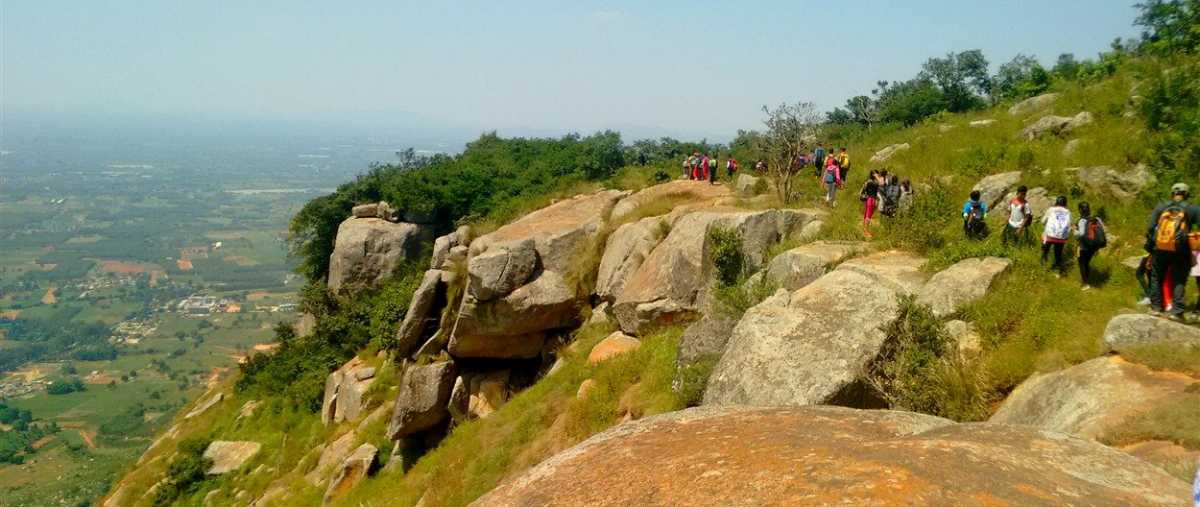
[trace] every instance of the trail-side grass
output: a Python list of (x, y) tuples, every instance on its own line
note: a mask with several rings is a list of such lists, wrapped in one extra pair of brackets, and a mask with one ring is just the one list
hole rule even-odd
[(1121, 350), (1121, 355), (1129, 361), (1144, 365), (1155, 370), (1163, 370), (1183, 373), (1200, 379), (1200, 346), (1192, 345), (1191, 346), (1171, 343), (1152, 343), (1127, 347)]
[[(389, 469), (337, 501), (336, 505), (413, 505), (423, 497), (428, 506), (465, 505), (505, 480), (518, 474), (553, 454), (617, 423), (626, 412), (638, 417), (675, 410), (683, 406), (682, 400), (671, 388), (679, 329), (667, 329), (647, 337), (638, 350), (595, 365), (588, 365), (585, 358), (592, 347), (611, 332), (611, 327), (591, 325), (577, 330), (574, 343), (563, 350), (565, 366), (517, 395), (486, 419), (471, 421), (457, 426), (441, 444), (420, 459), (407, 473), (397, 468)], [(576, 397), (580, 384), (590, 377), (596, 385), (582, 400)]]
[[(1119, 446), (1154, 440), (1171, 442), (1190, 450), (1200, 450), (1200, 389), (1193, 389), (1195, 392), (1174, 398), (1156, 406), (1149, 411), (1135, 416), (1101, 437), (1099, 441), (1112, 446)], [(1195, 476), (1196, 462), (1192, 459), (1184, 458), (1177, 460), (1169, 460), (1159, 465), (1182, 480), (1189, 481)]]

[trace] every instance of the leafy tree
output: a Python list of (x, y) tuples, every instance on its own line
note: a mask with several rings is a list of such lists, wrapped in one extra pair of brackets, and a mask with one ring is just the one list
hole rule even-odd
[(769, 174), (775, 185), (780, 200), (785, 203), (794, 202), (799, 196), (795, 178), (803, 169), (797, 162), (799, 155), (809, 152), (809, 147), (815, 144), (816, 136), (819, 126), (819, 118), (812, 103), (802, 102), (793, 104), (782, 103), (773, 110), (764, 105), (762, 109), (766, 117), (764, 121), (766, 130), (759, 139), (760, 143), (759, 151), (767, 156)]
[(1000, 66), (994, 81), (993, 98), (998, 99), (1020, 99), (1040, 94), (1049, 88), (1051, 81), (1050, 75), (1035, 58), (1022, 54), (1018, 54), (1010, 61)]
[(1141, 11), (1134, 24), (1143, 27), (1141, 49), (1149, 54), (1165, 55), (1179, 53), (1193, 53), (1200, 52), (1200, 0), (1150, 0), (1136, 5)]
[(928, 79), (938, 87), (943, 94), (947, 110), (954, 112), (962, 112), (982, 107), (984, 103), (981, 96), (989, 93), (992, 86), (987, 61), (981, 50), (975, 49), (956, 53), (952, 53), (943, 58), (932, 58), (926, 61), (918, 77)]
[(1057, 76), (1064, 79), (1071, 80), (1075, 79), (1079, 74), (1082, 65), (1076, 59), (1073, 53), (1064, 53), (1059, 55), (1053, 68), (1052, 73)]

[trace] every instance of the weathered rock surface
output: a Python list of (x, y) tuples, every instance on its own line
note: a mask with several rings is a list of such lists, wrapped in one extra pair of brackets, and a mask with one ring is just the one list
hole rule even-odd
[(952, 320), (944, 323), (944, 328), (947, 334), (956, 344), (956, 349), (961, 356), (966, 357), (970, 357), (978, 355), (982, 350), (981, 338), (970, 323), (960, 320)]
[(184, 419), (190, 419), (206, 412), (218, 403), (224, 399), (225, 395), (223, 392), (219, 392), (210, 396), (203, 401), (198, 403), (195, 407), (184, 416)]
[(212, 460), (212, 466), (205, 472), (210, 475), (220, 475), (236, 469), (240, 467), (260, 450), (261, 446), (258, 442), (246, 441), (221, 441), (217, 440), (210, 443), (203, 453), (203, 457)]
[(468, 397), (467, 416), (474, 418), (484, 418), (502, 406), (508, 400), (509, 394), (508, 382), (511, 374), (510, 370), (499, 370), (475, 375), (469, 379), (467, 390)]
[(456, 358), (529, 358), (538, 356), (544, 342), (544, 331), (567, 327), (576, 323), (579, 303), (577, 295), (558, 272), (544, 271), (531, 283), (524, 285), (501, 299), (484, 303), (469, 298), (462, 308), (447, 349)]
[(1067, 117), (1051, 115), (1044, 116), (1035, 122), (1029, 125), (1022, 130), (1020, 137), (1027, 140), (1034, 140), (1048, 134), (1053, 135), (1062, 135), (1071, 132), (1080, 127), (1092, 123), (1093, 117), (1090, 112), (1083, 111), (1072, 117)]
[(440, 308), (436, 308), (435, 304), (438, 300), (439, 292), (445, 290), (442, 280), (443, 271), (435, 269), (429, 269), (424, 275), (420, 284), (413, 293), (409, 307), (395, 335), (395, 349), (399, 355), (404, 356), (409, 355), (415, 347), (421, 344), (423, 333), (440, 318)]
[(315, 316), (306, 312), (300, 314), (294, 326), (296, 337), (303, 338), (312, 334), (316, 326), (316, 321)]
[(696, 209), (706, 207), (731, 198), (732, 194), (727, 185), (711, 185), (705, 182), (686, 180), (675, 180), (641, 190), (621, 200), (612, 210), (611, 220), (616, 223), (623, 222), (640, 208), (666, 202), (676, 203), (675, 208)]
[(636, 338), (627, 335), (617, 330), (596, 344), (589, 353), (587, 360), (589, 364), (595, 364), (612, 358), (618, 355), (626, 353), (635, 350), (640, 347), (641, 342)]
[(1154, 372), (1143, 366), (1127, 362), (1116, 356), (1093, 359), (1060, 371), (1033, 375), (1014, 390), (991, 418), (990, 422), (1009, 424), (1020, 424), (1092, 438), (1096, 438), (1117, 427), (1134, 415), (1145, 412), (1164, 400), (1182, 395), (1185, 389), (1196, 381), (1184, 375), (1162, 372)]
[(935, 316), (943, 318), (956, 312), (964, 306), (981, 298), (987, 293), (994, 279), (1011, 265), (1010, 259), (995, 257), (965, 259), (934, 275), (918, 292), (917, 302), (931, 307)]
[(1155, 179), (1147, 167), (1139, 164), (1129, 171), (1120, 171), (1109, 166), (1082, 167), (1074, 169), (1081, 184), (1086, 188), (1091, 190), (1109, 194), (1120, 199), (1127, 199), (1135, 197), (1148, 187), (1154, 184)]
[(756, 195), (756, 186), (759, 184), (760, 178), (747, 174), (743, 173), (738, 175), (735, 185), (738, 195), (745, 197), (748, 197)]
[(442, 236), (435, 239), (432, 252), (430, 269), (448, 269), (454, 262), (465, 259), (456, 259), (452, 252), (459, 247), (466, 248), (470, 241), (470, 228), (464, 225), (460, 227), (453, 232)]
[(357, 205), (352, 208), (352, 216), (355, 218), (378, 218), (386, 220), (392, 219), (393, 215), (392, 209), (387, 202), (377, 202)]
[(327, 483), (336, 469), (350, 454), (355, 448), (354, 446), (358, 438), (355, 432), (351, 431), (342, 435), (331, 443), (321, 448), (317, 463), (304, 477), (311, 484), (318, 487)]
[(981, 201), (988, 204), (989, 209), (995, 208), (1002, 198), (1011, 190), (1016, 188), (1021, 179), (1022, 173), (1019, 171), (1008, 172), (990, 175), (980, 180), (972, 189), (981, 193)]
[[(362, 415), (362, 411), (365, 400), (363, 396), (372, 383), (375, 369), (363, 362), (359, 357), (355, 357), (328, 375), (322, 405), (321, 417), (323, 424), (339, 423), (346, 421), (355, 421)], [(370, 374), (365, 374), (368, 369)]]
[(378, 218), (351, 218), (341, 223), (336, 237), (334, 250), (330, 258), (328, 286), (331, 290), (368, 288), (375, 287), (390, 277), (402, 262), (416, 258), (420, 253), (423, 244), (431, 240), (431, 232), (427, 227), (406, 223), (394, 223)]
[(472, 257), (480, 255), (496, 246), (522, 242), (532, 238), (542, 268), (564, 274), (569, 272), (576, 257), (587, 244), (597, 236), (617, 202), (628, 193), (612, 190), (608, 190), (561, 201), (528, 214), (521, 218), (473, 241), (470, 246)]
[(883, 148), (876, 152), (869, 160), (873, 163), (878, 163), (885, 162), (898, 152), (909, 150), (911, 147), (909, 143), (901, 143), (895, 144)]
[(1113, 317), (1106, 326), (1103, 339), (1110, 350), (1120, 352), (1131, 346), (1162, 343), (1166, 343), (1195, 346), (1200, 347), (1200, 329), (1192, 326), (1145, 314), (1125, 314)]
[(708, 231), (716, 226), (735, 230), (743, 241), (743, 253), (751, 272), (760, 267), (768, 248), (783, 238), (789, 237), (823, 214), (815, 211), (770, 209), (761, 211), (695, 212), (682, 217), (675, 224), (666, 238), (658, 244), (633, 276), (629, 278), (613, 306), (613, 312), (622, 330), (635, 336), (651, 327), (695, 318), (706, 302), (707, 288), (713, 277), (709, 253)]
[(374, 464), (378, 449), (370, 444), (364, 443), (342, 462), (325, 491), (323, 499), (326, 504), (357, 486), (368, 474)]
[(1077, 153), (1079, 149), (1083, 147), (1084, 141), (1083, 139), (1070, 139), (1064, 146), (1061, 153), (1065, 156), (1070, 157)]
[(1023, 115), (1042, 110), (1051, 105), (1056, 101), (1059, 95), (1058, 93), (1047, 93), (1020, 101), (1009, 108), (1008, 113), (1014, 116)]
[(800, 246), (776, 255), (770, 262), (765, 271), (765, 275), (768, 280), (789, 291), (794, 291), (814, 281), (842, 261), (867, 249), (867, 244), (860, 242), (835, 242), (819, 241)]
[(479, 255), (472, 256), (468, 262), (468, 288), (472, 297), (482, 302), (490, 301), (509, 294), (530, 280), (538, 266), (538, 255), (533, 238), (525, 238), (524, 240), (495, 245)]
[(527, 472), (504, 483), (475, 502), (477, 506), (588, 505), (981, 505), (1056, 505), (1074, 503), (1100, 506), (1153, 505), (1184, 505), (1188, 500), (1188, 485), (1157, 468), (1117, 450), (1061, 434), (1024, 427), (984, 423), (964, 424), (908, 412), (866, 411), (834, 407), (769, 408), (731, 407), (702, 407), (642, 419), (610, 429), (548, 459)]
[(977, 120), (969, 122), (969, 126), (973, 128), (977, 128), (986, 127), (996, 123), (996, 120), (992, 119), (984, 119), (980, 120)]
[(713, 371), (704, 398), (704, 405), (805, 405), (829, 403), (856, 406), (876, 406), (880, 402), (861, 377), (863, 370), (877, 357), (886, 338), (883, 328), (898, 315), (897, 295), (915, 293), (925, 280), (921, 270), (924, 259), (900, 252), (884, 252), (846, 262), (809, 285), (790, 293), (784, 289), (747, 311), (735, 328), (723, 355)]
[(447, 405), (455, 379), (456, 368), (453, 362), (442, 362), (423, 366), (411, 366), (404, 373), (387, 432), (387, 437), (393, 440), (434, 428), (446, 420), (448, 413)]
[(668, 229), (669, 219), (665, 217), (648, 217), (637, 221), (621, 225), (610, 235), (599, 266), (595, 294), (606, 301), (614, 301), (622, 291), (627, 280), (639, 269), (646, 258), (659, 243)]
[(722, 355), (738, 321), (719, 312), (708, 312), (699, 320), (689, 326), (684, 332), (680, 340), (677, 361), (680, 366), (690, 365), (706, 359), (715, 361)]

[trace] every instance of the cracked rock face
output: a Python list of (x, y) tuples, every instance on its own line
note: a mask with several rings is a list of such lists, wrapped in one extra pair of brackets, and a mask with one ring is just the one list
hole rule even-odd
[(586, 505), (998, 505), (1057, 505), (1072, 503), (1101, 506), (1152, 505), (1187, 505), (1190, 486), (1156, 467), (1124, 453), (1093, 442), (1028, 427), (985, 423), (957, 424), (945, 419), (907, 412), (860, 410), (836, 407), (812, 406), (787, 408), (702, 407), (656, 416), (617, 426), (556, 455), (489, 492), (472, 505), (481, 506)]

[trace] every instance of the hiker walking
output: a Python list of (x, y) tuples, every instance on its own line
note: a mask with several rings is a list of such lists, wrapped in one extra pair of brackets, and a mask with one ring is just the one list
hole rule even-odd
[[(1172, 186), (1171, 201), (1159, 205), (1151, 214), (1147, 234), (1146, 250), (1152, 253), (1151, 286), (1151, 311), (1164, 312), (1173, 317), (1183, 317), (1187, 276), (1191, 269), (1192, 256), (1188, 238), (1191, 230), (1200, 218), (1200, 210), (1186, 201), (1190, 196), (1189, 187), (1183, 183), (1177, 183)], [(1169, 291), (1170, 301), (1166, 301), (1165, 291)]]
[(964, 204), (962, 211), (963, 223), (964, 231), (967, 238), (972, 239), (983, 239), (986, 235), (986, 219), (988, 211), (986, 203), (982, 202), (980, 192), (976, 190), (971, 192), (968, 199)]
[(1107, 245), (1107, 238), (1105, 226), (1099, 217), (1092, 216), (1090, 206), (1087, 202), (1079, 202), (1078, 209), (1080, 216), (1076, 228), (1076, 234), (1079, 244), (1078, 261), (1083, 290), (1090, 290), (1091, 271), (1090, 263), (1095, 254)]
[(874, 236), (870, 231), (870, 225), (878, 205), (878, 197), (880, 189), (879, 181), (880, 175), (877, 171), (872, 170), (867, 180), (860, 191), (860, 199), (864, 204), (864, 210), (862, 226), (864, 237), (869, 239)]
[(833, 157), (827, 157), (822, 181), (826, 191), (826, 204), (831, 207), (835, 206), (836, 192), (839, 187), (841, 187), (842, 183), (840, 172)]
[(820, 142), (818, 143), (813, 155), (813, 163), (819, 175), (822, 173), (826, 160), (826, 151)]
[(738, 169), (738, 165), (736, 159), (731, 155), (727, 161), (726, 166), (727, 178), (732, 181), (734, 175)]
[(706, 160), (706, 166), (705, 168), (706, 178), (711, 186), (715, 183), (717, 176), (718, 159), (715, 153), (712, 158)]
[(692, 163), (691, 180), (699, 180), (700, 178), (701, 163), (702, 161), (700, 152), (695, 152), (693, 156)]
[(913, 204), (914, 193), (909, 179), (904, 179), (900, 184), (900, 194), (898, 202), (899, 211), (902, 213), (911, 209)]
[(1042, 264), (1046, 262), (1049, 252), (1053, 250), (1054, 259), (1052, 268), (1057, 271), (1056, 276), (1061, 276), (1063, 268), (1063, 262), (1062, 258), (1063, 250), (1071, 231), (1071, 214), (1067, 207), (1067, 198), (1063, 196), (1057, 196), (1054, 206), (1046, 210), (1043, 220), (1043, 228), (1041, 258)]
[(886, 177), (880, 190), (880, 213), (884, 216), (890, 218), (895, 217), (899, 208), (902, 195), (902, 189), (897, 176), (893, 174)]
[(1008, 204), (1008, 219), (1002, 234), (1002, 245), (1007, 246), (1011, 240), (1015, 244), (1028, 243), (1028, 228), (1032, 220), (1032, 215), (1027, 200), (1027, 187), (1023, 185), (1017, 189), (1016, 195)]
[(683, 161), (682, 166), (683, 177), (687, 179), (691, 179), (691, 156), (686, 156)]
[(850, 159), (846, 147), (841, 147), (840, 152), (837, 157), (838, 164), (842, 181), (846, 181), (850, 168)]

